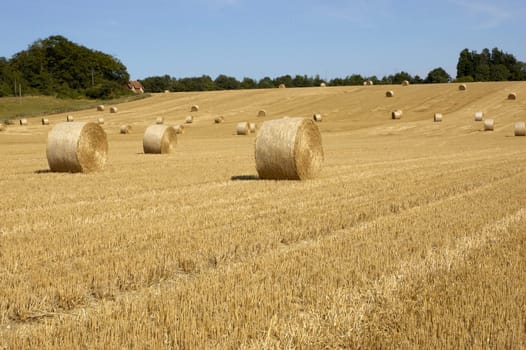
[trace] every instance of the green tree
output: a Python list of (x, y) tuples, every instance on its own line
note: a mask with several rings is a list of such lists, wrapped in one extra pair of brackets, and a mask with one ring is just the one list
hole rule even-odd
[(439, 67), (430, 71), (427, 76), (425, 80), (425, 83), (445, 83), (449, 82), (451, 78), (449, 74), (441, 67)]
[(240, 87), (243, 89), (254, 89), (258, 87), (258, 86), (257, 82), (253, 79), (252, 78), (244, 77), (242, 81), (241, 82)]
[(227, 76), (223, 74), (217, 76), (214, 82), (216, 89), (223, 90), (227, 90), (240, 89), (241, 85), (239, 81), (236, 78)]

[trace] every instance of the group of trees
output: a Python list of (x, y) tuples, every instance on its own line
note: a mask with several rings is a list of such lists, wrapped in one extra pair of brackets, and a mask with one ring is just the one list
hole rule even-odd
[(507, 81), (526, 80), (526, 64), (517, 60), (512, 54), (505, 53), (497, 48), (491, 50), (484, 48), (480, 54), (475, 51), (469, 51), (467, 48), (461, 51), (457, 66), (457, 80), (466, 82), (473, 81)]
[(60, 97), (74, 97), (111, 98), (130, 93), (126, 86), (130, 78), (125, 65), (115, 58), (99, 51), (95, 51), (74, 43), (62, 36), (50, 36), (49, 38), (35, 41), (29, 48), (14, 55), (10, 60), (0, 57), (0, 96), (13, 95), (14, 91), (20, 89), (26, 94), (35, 94), (54, 95)]

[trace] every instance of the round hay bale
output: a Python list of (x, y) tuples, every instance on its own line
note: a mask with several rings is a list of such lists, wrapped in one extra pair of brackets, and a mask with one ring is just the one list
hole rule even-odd
[(3, 131), (5, 131), (7, 128), (7, 126), (1, 123), (0, 124), (0, 132)]
[(237, 135), (248, 135), (250, 132), (249, 123), (247, 122), (239, 122), (236, 127), (236, 131)]
[(224, 117), (222, 116), (218, 116), (214, 118), (214, 123), (219, 124), (223, 122), (224, 121)]
[(174, 151), (177, 143), (177, 136), (176, 132), (173, 127), (166, 125), (150, 125), (145, 131), (143, 139), (143, 149), (145, 154), (163, 154), (170, 153)]
[(372, 80), (368, 80), (367, 83), (367, 85), (371, 85), (370, 86), (374, 85), (373, 81)]
[(320, 82), (320, 87), (326, 87), (326, 83), (322, 82), (321, 84)]
[(258, 115), (256, 116), (261, 117), (265, 117), (267, 114), (266, 110), (263, 109), (258, 111)]
[(467, 85), (465, 84), (460, 84), (458, 87), (458, 88), (460, 91), (464, 91), (467, 90)]
[(493, 131), (494, 129), (494, 120), (492, 119), (485, 119), (484, 122), (484, 131)]
[(513, 92), (511, 93), (509, 93), (508, 96), (508, 100), (516, 100), (517, 96), (517, 94)]
[(474, 115), (474, 120), (477, 121), (482, 121), (483, 119), (483, 112), (479, 112), (481, 111), (477, 112)]
[(125, 124), (126, 125), (121, 125), (120, 128), (120, 134), (127, 134), (131, 133), (132, 128), (131, 125)]
[(386, 91), (385, 95), (387, 96), (385, 97), (394, 97), (394, 91), (390, 90)]
[(28, 125), (28, 120), (25, 118), (23, 118), (19, 120), (19, 124), (24, 126)]
[(183, 134), (184, 132), (184, 125), (174, 125), (173, 127), (177, 135), (178, 134)]
[(193, 112), (198, 112), (199, 110), (199, 106), (197, 105), (192, 105), (190, 111)]
[(110, 108), (110, 113), (116, 113), (118, 112), (118, 108), (114, 106), (113, 106), (111, 107)]
[(49, 125), (49, 119), (47, 118), (41, 118), (41, 124), (44, 125)]
[(107, 135), (104, 131), (98, 124), (89, 122), (67, 122), (55, 125), (48, 135), (46, 152), (50, 170), (54, 172), (79, 172), (86, 173), (101, 170), (104, 166), (106, 162), (108, 149)]
[(526, 123), (524, 122), (515, 122), (514, 125), (514, 135), (517, 136), (526, 136)]
[(402, 110), (399, 109), (397, 110), (392, 111), (391, 116), (392, 119), (399, 119), (401, 118), (403, 114)]
[(257, 171), (261, 179), (275, 179), (304, 180), (314, 178), (320, 171), (322, 167), (324, 158), (321, 135), (315, 122), (309, 119), (299, 118), (284, 118), (267, 121), (261, 125), (255, 143), (255, 159)]
[(363, 86), (365, 86), (369, 85), (368, 82), (369, 81), (364, 81), (363, 84)]
[(251, 123), (253, 122), (249, 123), (249, 129), (250, 133), (255, 133), (256, 131), (256, 123)]
[(322, 120), (323, 119), (321, 114), (314, 114), (313, 116), (313, 120), (316, 122), (321, 122)]
[(74, 121), (74, 117), (71, 115), (67, 115), (66, 120), (68, 122), (72, 122)]
[(105, 107), (104, 105), (98, 105), (97, 107), (97, 111), (104, 111)]
[(104, 118), (100, 117), (97, 119), (97, 121), (99, 125), (103, 125), (105, 122)]
[(286, 86), (286, 85), (282, 83), (283, 84), (279, 84), (278, 88), (282, 89), (287, 87)]
[(185, 123), (188, 124), (194, 123), (193, 122), (193, 116), (187, 116), (185, 119)]
[(164, 90), (164, 93), (169, 93), (171, 91), (168, 90)]
[(156, 124), (161, 125), (164, 123), (164, 118), (162, 117), (157, 117), (156, 120)]
[(443, 115), (440, 113), (435, 113), (434, 116), (434, 122), (441, 122), (443, 118)]
[(401, 85), (404, 86), (409, 86), (409, 84), (410, 84), (408, 80), (403, 80), (405, 81), (402, 81)]

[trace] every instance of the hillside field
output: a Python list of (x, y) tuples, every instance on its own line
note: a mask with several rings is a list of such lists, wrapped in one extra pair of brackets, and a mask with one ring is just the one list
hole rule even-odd
[[(526, 120), (526, 82), (470, 83), (466, 91), (459, 91), (458, 84), (326, 87), (154, 94), (148, 99), (118, 104), (119, 112), (88, 110), (46, 116), (52, 125), (41, 126), (39, 117), (30, 118), (27, 126), (11, 125), (0, 134), (0, 346), (7, 349), (69, 349), (73, 348), (140, 349), (520, 349), (526, 347), (526, 137), (514, 137), (513, 122)], [(318, 178), (304, 182), (257, 180), (254, 157), (254, 135), (235, 136), (236, 124), (241, 121), (257, 122), (288, 116), (311, 117), (315, 112), (324, 115), (320, 127), (325, 155), (324, 169)], [(104, 117), (109, 146), (108, 160), (104, 171), (88, 174), (50, 173), (46, 157), (46, 138), (53, 125), (65, 120), (68, 113), (81, 122)], [(182, 123), (189, 114), (195, 119), (179, 137), (175, 153), (167, 155), (144, 155), (142, 148), (143, 131), (161, 115), (169, 125)], [(483, 132), (483, 123), (473, 121), (477, 110), (495, 121), (495, 131)], [(132, 134), (119, 135), (119, 125), (132, 124)], [(402, 119), (391, 120), (391, 110), (403, 109)], [(443, 113), (443, 122), (433, 123), (434, 112)], [(221, 125), (212, 121), (220, 114), (226, 119)], [(192, 104), (200, 105), (200, 112), (189, 113)], [(509, 92), (517, 92), (517, 100), (507, 100)], [(267, 117), (256, 117), (261, 108), (267, 111)], [(386, 90), (394, 90), (394, 97), (385, 97)]]

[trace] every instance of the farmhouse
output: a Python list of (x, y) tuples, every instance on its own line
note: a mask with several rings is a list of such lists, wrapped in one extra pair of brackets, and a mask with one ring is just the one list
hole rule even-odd
[(142, 85), (139, 81), (130, 81), (127, 85), (128, 88), (135, 93), (144, 93), (144, 89)]

